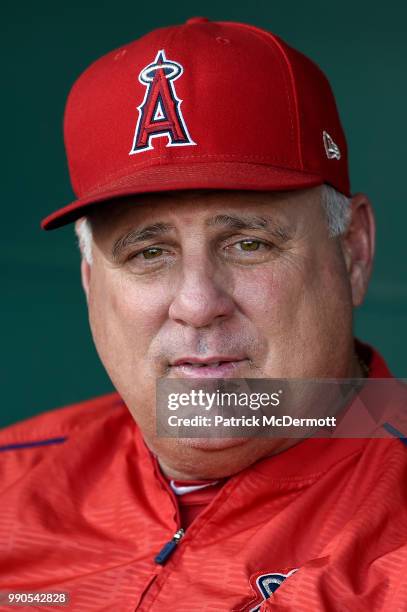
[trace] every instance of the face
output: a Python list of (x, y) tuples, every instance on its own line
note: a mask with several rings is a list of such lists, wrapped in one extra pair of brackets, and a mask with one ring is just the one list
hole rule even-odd
[(361, 272), (358, 262), (367, 258), (359, 227), (347, 241), (329, 237), (319, 187), (298, 192), (276, 193), (244, 192), (178, 192), (170, 194), (148, 195), (107, 205), (93, 219), (93, 264), (82, 263), (83, 282), (87, 296), (91, 329), (99, 355), (113, 383), (143, 432), (147, 444), (158, 456), (163, 469), (173, 477), (201, 478), (226, 476), (242, 469), (260, 458), (280, 451), (290, 444), (287, 440), (257, 439), (190, 440), (161, 438), (155, 434), (155, 386), (157, 377), (294, 378), (346, 377), (358, 374), (354, 353), (352, 329), (352, 306), (362, 300), (368, 274), (368, 263)]

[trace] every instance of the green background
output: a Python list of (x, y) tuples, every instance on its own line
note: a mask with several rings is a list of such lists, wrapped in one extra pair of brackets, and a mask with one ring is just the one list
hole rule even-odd
[(47, 234), (39, 229), (40, 218), (72, 200), (62, 141), (62, 118), (65, 99), (74, 80), (88, 64), (102, 54), (133, 39), (158, 26), (179, 23), (191, 16), (204, 15), (212, 19), (244, 21), (270, 29), (316, 60), (331, 80), (348, 138), (353, 192), (364, 191), (371, 196), (378, 219), (377, 259), (368, 298), (356, 314), (356, 334), (382, 351), (396, 376), (406, 377), (407, 312), (406, 243), (407, 212), (405, 197), (406, 168), (407, 6), (402, 2), (371, 3), (350, 1), (268, 2), (213, 1), (163, 2), (72, 0), (68, 2), (3, 2), (1, 31), (2, 83), (1, 112), (2, 224), (2, 400), (0, 426), (19, 420), (33, 414), (106, 392), (112, 388), (92, 344), (79, 277), (79, 259), (71, 226)]

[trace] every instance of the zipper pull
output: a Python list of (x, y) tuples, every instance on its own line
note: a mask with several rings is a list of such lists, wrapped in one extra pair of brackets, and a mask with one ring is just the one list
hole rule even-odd
[(167, 561), (174, 551), (177, 545), (184, 535), (185, 531), (181, 527), (174, 535), (171, 541), (167, 542), (160, 551), (154, 559), (155, 563), (162, 565)]

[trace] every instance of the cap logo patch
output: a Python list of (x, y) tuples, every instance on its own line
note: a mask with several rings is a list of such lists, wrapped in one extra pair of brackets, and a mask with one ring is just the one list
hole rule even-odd
[(341, 157), (340, 149), (329, 134), (325, 131), (323, 131), (323, 140), (326, 153), (328, 159), (335, 159), (339, 160)]
[(145, 96), (141, 104), (137, 108), (139, 114), (132, 145), (129, 155), (136, 154), (153, 148), (153, 138), (166, 137), (168, 141), (166, 146), (188, 146), (196, 144), (190, 136), (181, 111), (182, 100), (178, 98), (175, 89), (174, 83), (183, 73), (183, 66), (177, 62), (167, 59), (164, 50), (159, 50), (153, 62), (142, 69), (139, 75), (139, 80), (146, 88)]

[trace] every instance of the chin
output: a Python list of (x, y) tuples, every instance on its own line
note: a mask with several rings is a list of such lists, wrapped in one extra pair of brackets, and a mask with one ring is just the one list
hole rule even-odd
[(288, 440), (278, 439), (270, 440), (255, 438), (219, 438), (215, 439), (195, 438), (181, 438), (174, 440), (175, 444), (168, 445), (168, 438), (164, 448), (159, 443), (154, 445), (154, 451), (165, 474), (170, 477), (183, 480), (216, 479), (232, 476), (265, 457), (280, 452), (284, 447), (284, 443)]
[(178, 438), (178, 445), (189, 448), (197, 449), (205, 451), (220, 451), (245, 445), (250, 438)]

